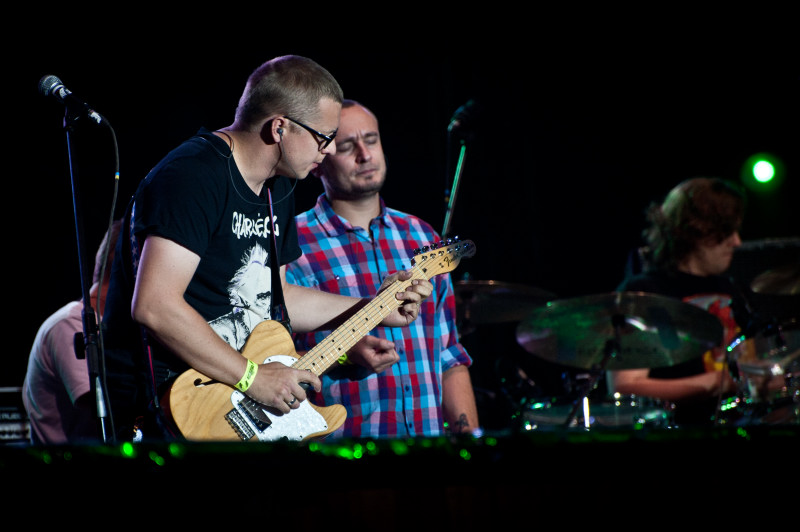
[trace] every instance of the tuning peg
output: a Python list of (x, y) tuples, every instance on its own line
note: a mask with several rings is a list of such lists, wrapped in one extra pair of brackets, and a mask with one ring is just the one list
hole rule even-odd
[(420, 254), (428, 252), (430, 249), (430, 247), (428, 246), (423, 246), (422, 248), (418, 248), (414, 250), (414, 255), (420, 255)]

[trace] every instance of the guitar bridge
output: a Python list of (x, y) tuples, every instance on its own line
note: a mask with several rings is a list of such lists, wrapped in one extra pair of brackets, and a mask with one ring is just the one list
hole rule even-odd
[(235, 408), (228, 413), (225, 417), (228, 422), (241, 438), (246, 441), (252, 438), (256, 432), (263, 433), (272, 423), (264, 410), (262, 404), (245, 395), (244, 398), (237, 403)]
[(256, 434), (247, 423), (243, 416), (235, 408), (225, 415), (225, 418), (229, 424), (237, 434), (243, 441), (248, 441)]

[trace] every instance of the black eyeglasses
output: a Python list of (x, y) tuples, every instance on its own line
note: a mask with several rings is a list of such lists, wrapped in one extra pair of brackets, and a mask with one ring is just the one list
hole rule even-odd
[(336, 132), (329, 136), (322, 133), (288, 116), (282, 117), (291, 121), (305, 129), (317, 137), (318, 137), (319, 149), (322, 150), (329, 146), (336, 136)]

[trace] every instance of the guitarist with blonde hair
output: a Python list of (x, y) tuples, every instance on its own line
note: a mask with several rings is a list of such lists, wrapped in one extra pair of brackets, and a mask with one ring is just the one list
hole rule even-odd
[[(119, 440), (183, 438), (190, 434), (212, 439), (238, 434), (243, 439), (252, 439), (252, 424), (265, 431), (306, 403), (307, 390), (321, 390), (320, 377), (310, 368), (299, 368), (269, 359), (243, 357), (243, 349), (262, 324), (283, 324), (299, 332), (336, 327), (365, 307), (372, 298), (340, 296), (286, 283), (285, 265), (301, 256), (294, 219), (294, 186), (334, 152), (342, 101), (341, 87), (329, 72), (307, 57), (283, 56), (265, 62), (250, 75), (230, 126), (215, 130), (202, 129), (163, 158), (144, 179), (130, 202), (113, 269), (105, 324), (107, 375), (114, 433)], [(417, 319), (421, 301), (431, 294), (432, 284), (405, 271), (391, 274), (381, 288), (391, 287), (395, 304), (382, 323), (402, 328)], [(394, 357), (392, 344), (367, 337), (353, 347)], [(224, 416), (217, 418), (214, 405), (191, 399), (222, 388)], [(192, 375), (190, 387), (174, 401), (174, 384), (180, 375)], [(278, 330), (257, 335), (259, 344), (274, 337), (283, 342)], [(288, 329), (278, 327), (292, 344)], [(175, 415), (178, 407), (183, 418), (179, 424)]]

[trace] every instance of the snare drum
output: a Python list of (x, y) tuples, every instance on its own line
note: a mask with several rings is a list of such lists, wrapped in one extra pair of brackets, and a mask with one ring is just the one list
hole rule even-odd
[(759, 333), (730, 347), (731, 363), (735, 365), (738, 375), (738, 392), (746, 422), (765, 424), (800, 423), (800, 342), (800, 328), (796, 321), (782, 324), (774, 330)]
[[(616, 428), (639, 429), (647, 427), (668, 427), (672, 425), (672, 405), (658, 400), (630, 395), (615, 394), (598, 402), (585, 398), (577, 409), (568, 426), (570, 428)], [(565, 427), (575, 404), (572, 401), (535, 401), (523, 414), (524, 427), (529, 430)]]

